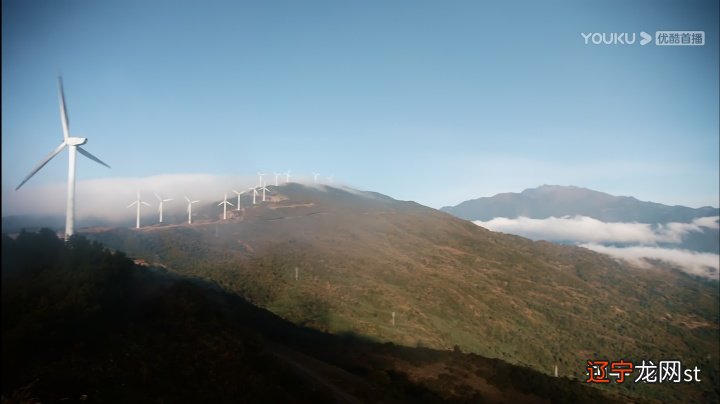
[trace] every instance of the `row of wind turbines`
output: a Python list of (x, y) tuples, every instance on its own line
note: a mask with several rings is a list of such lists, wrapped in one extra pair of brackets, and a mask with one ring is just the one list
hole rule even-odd
[[(258, 173), (259, 177), (259, 181), (258, 185), (254, 187), (250, 187), (246, 190), (242, 191), (232, 190), (237, 196), (237, 206), (228, 201), (226, 192), (224, 198), (217, 206), (223, 206), (223, 220), (227, 220), (227, 206), (236, 207), (237, 211), (241, 210), (241, 196), (249, 191), (252, 191), (253, 201), (253, 205), (257, 205), (257, 198), (262, 194), (262, 202), (266, 202), (266, 193), (270, 192), (263, 178), (267, 174), (263, 173)], [(142, 204), (149, 207), (152, 205), (142, 199), (138, 189), (136, 199), (126, 207), (129, 208), (136, 205), (136, 228), (140, 228), (140, 208)], [(163, 223), (163, 206), (164, 202), (168, 202), (173, 200), (173, 198), (164, 198), (156, 193), (154, 195), (158, 201), (159, 223)], [(188, 204), (187, 210), (188, 216), (188, 224), (192, 224), (192, 205), (201, 201), (199, 200), (192, 200), (187, 196), (184, 197)], [(285, 176), (285, 184), (290, 183), (290, 171), (281, 174), (275, 173), (275, 186), (279, 186), (278, 178), (283, 175)]]
[[(58, 77), (58, 86), (61, 124), (63, 131), (63, 141), (38, 164), (30, 172), (15, 189), (17, 191), (52, 159), (67, 147), (69, 152), (68, 167), (67, 198), (65, 240), (74, 234), (75, 214), (76, 168), (76, 160), (77, 152), (109, 169), (110, 166), (84, 149), (80, 146), (86, 144), (88, 139), (83, 137), (75, 137), (70, 135), (69, 119), (66, 106), (62, 77)], [(269, 192), (263, 180), (264, 173), (259, 173), (260, 181), (258, 186), (249, 188), (253, 193), (253, 204), (256, 204), (256, 199), (259, 195), (259, 191), (262, 191), (262, 200), (265, 201), (265, 193)], [(140, 211), (141, 205), (151, 206), (147, 202), (142, 200), (138, 191), (136, 200), (131, 203), (128, 207), (136, 206), (137, 217), (136, 225), (139, 229)], [(188, 206), (188, 222), (191, 223), (192, 217), (192, 204), (200, 202), (199, 200), (192, 201), (185, 195)], [(278, 178), (284, 175), (286, 184), (290, 181), (290, 171), (283, 173), (275, 173), (275, 185), (278, 186)], [(164, 199), (155, 194), (159, 201), (160, 222), (162, 222), (162, 213), (163, 203), (173, 199)], [(226, 193), (224, 201), (217, 205), (223, 205), (224, 211), (224, 220), (227, 216), (227, 205), (235, 206), (228, 202)], [(240, 192), (233, 190), (238, 196), (238, 211), (240, 208), (240, 195), (248, 191)], [(313, 181), (317, 185), (319, 174), (313, 172)], [(328, 180), (331, 184), (334, 176), (329, 176)]]

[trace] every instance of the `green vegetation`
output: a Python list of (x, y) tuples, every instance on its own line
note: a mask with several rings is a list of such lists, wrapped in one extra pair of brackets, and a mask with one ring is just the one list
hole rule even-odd
[(79, 401), (85, 395), (91, 402), (159, 402), (284, 401), (297, 397), (313, 401), (324, 396), (305, 387), (295, 375), (273, 357), (255, 331), (224, 320), (201, 290), (189, 283), (162, 278), (148, 270), (137, 267), (121, 253), (111, 253), (97, 243), (92, 243), (81, 237), (73, 237), (66, 245), (45, 229), (38, 234), (22, 232), (15, 241), (4, 235), (2, 243), (2, 350), (3, 397), (23, 398), (27, 402)]
[[(470, 354), (401, 347), (391, 344), (376, 344), (350, 332), (338, 337), (295, 325), (223, 291), (214, 284), (175, 276), (157, 267), (138, 267), (121, 252), (111, 252), (98, 243), (76, 236), (64, 244), (48, 229), (37, 233), (22, 233), (15, 239), (2, 237), (2, 402), (10, 402), (329, 402), (358, 400), (362, 402), (420, 402), (555, 401), (562, 402), (627, 400), (620, 396), (612, 397), (580, 383), (552, 378), (535, 371)], [(298, 309), (300, 317), (323, 310), (321, 301), (309, 302)]]
[[(601, 387), (640, 397), (672, 402), (720, 400), (719, 384), (720, 296), (718, 282), (692, 277), (670, 266), (657, 265), (648, 269), (633, 267), (588, 250), (495, 233), (417, 204), (378, 197), (357, 196), (338, 190), (321, 191), (286, 186), (287, 200), (246, 209), (239, 219), (188, 226), (154, 227), (138, 231), (116, 229), (87, 235), (117, 249), (167, 267), (170, 272), (209, 281), (295, 323), (339, 335), (349, 333), (380, 342), (449, 350), (456, 345), (462, 350), (532, 368), (550, 375), (557, 363), (561, 376), (584, 381), (588, 359), (631, 360), (680, 360), (688, 367), (700, 366), (701, 383), (652, 385), (629, 383)], [(396, 312), (396, 325), (392, 327), (390, 314)], [(299, 280), (294, 280), (294, 268), (299, 267)]]

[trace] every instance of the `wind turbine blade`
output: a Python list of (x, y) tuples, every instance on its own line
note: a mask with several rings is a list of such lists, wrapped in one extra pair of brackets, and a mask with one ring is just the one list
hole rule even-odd
[(161, 202), (163, 201), (160, 196), (156, 193), (154, 192), (153, 194), (155, 195), (157, 199)]
[(55, 156), (62, 151), (66, 145), (63, 141), (58, 147), (45, 157), (45, 159), (34, 168), (31, 172), (16, 188), (16, 191), (35, 174), (51, 160)]
[(136, 201), (133, 202), (126, 207), (129, 208), (136, 204), (138, 202)]
[(60, 100), (61, 118), (63, 130), (64, 139), (67, 140), (69, 136), (69, 119), (67, 114), (64, 93), (62, 78), (60, 75), (58, 78), (58, 83), (60, 96)]
[(79, 146), (77, 146), (77, 149), (80, 153), (102, 165), (107, 166), (105, 167), (109, 168), (111, 167), (90, 153)]
[(184, 196), (184, 199), (189, 203), (190, 203), (190, 199), (186, 196)]
[(194, 200), (196, 201), (192, 201), (192, 203), (197, 203), (201, 201), (199, 200)]
[(141, 201), (141, 203), (149, 207), (151, 206), (150, 204), (144, 201)]
[(168, 201), (172, 201), (173, 199), (174, 198), (170, 198), (162, 200), (162, 202)]
[(229, 202), (225, 202), (231, 206), (235, 206), (235, 205)]
[(219, 203), (218, 202), (218, 206), (223, 205), (224, 201)]

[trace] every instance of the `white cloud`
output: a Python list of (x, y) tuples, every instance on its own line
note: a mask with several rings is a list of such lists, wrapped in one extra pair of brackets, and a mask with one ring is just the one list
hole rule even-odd
[(591, 244), (581, 244), (581, 246), (589, 249), (633, 262), (640, 265), (646, 264), (643, 259), (655, 259), (669, 262), (679, 266), (688, 273), (718, 279), (720, 271), (720, 255), (709, 253), (703, 253), (679, 249), (674, 249), (644, 246), (622, 247), (613, 247), (590, 243)]
[[(666, 261), (679, 266), (689, 273), (717, 279), (720, 265), (720, 254), (703, 253), (680, 249), (657, 247), (656, 243), (681, 243), (684, 236), (690, 232), (702, 232), (703, 228), (718, 229), (720, 216), (697, 218), (690, 223), (681, 223), (675, 222), (657, 226), (641, 223), (603, 222), (593, 218), (582, 216), (557, 218), (535, 219), (520, 217), (515, 219), (497, 218), (487, 221), (475, 221), (474, 223), (494, 231), (514, 234), (537, 240), (562, 241), (570, 241), (578, 243), (582, 246), (595, 251), (631, 261), (641, 265), (647, 265), (646, 259), (654, 259)], [(603, 243), (615, 243), (632, 244), (627, 247), (618, 247), (603, 245)]]
[(706, 217), (698, 218), (693, 221), (693, 223), (700, 227), (704, 227), (712, 229), (720, 229), (720, 218), (719, 216), (715, 216), (713, 217)]
[(572, 241), (590, 243), (630, 243), (646, 245), (652, 245), (658, 243), (682, 243), (682, 237), (689, 232), (701, 232), (703, 227), (710, 228), (718, 228), (718, 217), (708, 217), (696, 219), (691, 223), (670, 223), (656, 227), (652, 225), (643, 223), (603, 222), (594, 218), (583, 216), (567, 217), (553, 217), (542, 219), (536, 219), (521, 217), (515, 219), (501, 218), (495, 218), (488, 221), (474, 221), (474, 223), (494, 231), (515, 234), (536, 240), (563, 241)]
[[(257, 183), (257, 177), (227, 177), (199, 174), (178, 174), (176, 175), (162, 175), (138, 178), (127, 177), (123, 178), (110, 178), (78, 181), (76, 189), (76, 213), (78, 218), (91, 217), (100, 217), (112, 220), (132, 216), (126, 206), (135, 199), (136, 191), (140, 190), (142, 199), (157, 207), (157, 202), (153, 192), (157, 192), (164, 198), (174, 198), (175, 200), (165, 204), (164, 209), (170, 211), (174, 208), (185, 209), (184, 201), (180, 202), (184, 195), (205, 202), (222, 200), (224, 192), (234, 196), (231, 189), (246, 188)], [(2, 201), (3, 215), (34, 214), (48, 215), (64, 214), (66, 206), (66, 183), (55, 183), (36, 187), (24, 187), (17, 191), (3, 189)], [(146, 209), (153, 212), (155, 209)]]
[[(258, 184), (258, 176), (221, 176), (205, 174), (174, 174), (145, 177), (120, 177), (78, 181), (76, 188), (76, 215), (78, 219), (93, 217), (98, 217), (112, 221), (133, 219), (135, 210), (126, 208), (136, 197), (136, 191), (140, 190), (142, 199), (152, 204), (151, 208), (142, 208), (143, 215), (155, 214), (157, 202), (154, 192), (165, 198), (175, 199), (164, 204), (164, 211), (170, 213), (174, 211), (184, 211), (186, 204), (184, 200), (185, 195), (194, 200), (199, 200), (203, 203), (218, 203), (226, 192), (230, 201), (235, 203), (236, 196), (232, 189), (242, 191)], [(27, 185), (19, 190), (2, 188), (2, 206), (3, 216), (27, 214), (40, 215), (64, 215), (66, 207), (66, 183), (61, 182), (36, 187)], [(291, 177), (291, 182), (304, 182), (319, 189), (325, 189), (324, 184), (313, 185), (313, 178)], [(266, 174), (265, 179), (268, 185), (274, 184), (274, 175)], [(285, 182), (282, 175), (279, 182)], [(343, 186), (339, 183), (332, 186)]]

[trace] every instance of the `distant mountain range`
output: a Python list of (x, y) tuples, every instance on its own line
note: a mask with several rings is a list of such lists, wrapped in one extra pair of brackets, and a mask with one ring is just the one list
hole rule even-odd
[(314, 187), (292, 184), (270, 188), (270, 201), (230, 212), (225, 221), (216, 201), (199, 205), (192, 226), (180, 220), (139, 229), (119, 228), (80, 229), (87, 237), (181, 276), (203, 279), (299, 325), (335, 334), (350, 334), (380, 342), (389, 341), (406, 346), (463, 350), (525, 366), (550, 374), (557, 364), (561, 376), (584, 381), (588, 358), (660, 360), (666, 358), (681, 359), (686, 366), (701, 366), (705, 377), (701, 383), (650, 385), (639, 383), (610, 386), (618, 392), (664, 401), (717, 400), (719, 339), (718, 282), (693, 277), (668, 264), (654, 263), (651, 270), (634, 267), (589, 250), (492, 232), (448, 214), (411, 202), (401, 202), (380, 194), (324, 186)]
[[(657, 203), (640, 201), (633, 197), (617, 196), (580, 187), (544, 185), (537, 188), (524, 190), (520, 193), (506, 193), (465, 201), (455, 206), (442, 207), (441, 210), (463, 219), (474, 221), (487, 221), (497, 218), (515, 219), (521, 217), (540, 219), (581, 216), (593, 218), (604, 222), (643, 223), (652, 225), (656, 228), (669, 223), (689, 223), (696, 219), (706, 217), (716, 217), (720, 215), (720, 209), (712, 207), (691, 208), (682, 206), (670, 206)], [(716, 228), (703, 227), (684, 234), (680, 243), (656, 243), (659, 247), (683, 249), (700, 252), (720, 254), (720, 231)], [(615, 243), (616, 246), (628, 246), (629, 244)]]
[(670, 206), (657, 203), (640, 201), (633, 197), (617, 196), (580, 187), (572, 186), (543, 185), (537, 188), (524, 190), (520, 193), (503, 193), (490, 197), (486, 197), (465, 201), (455, 206), (447, 206), (440, 209), (462, 219), (486, 221), (498, 217), (512, 218), (523, 217), (538, 219), (579, 215), (591, 217), (606, 222), (636, 222), (653, 224), (675, 222), (687, 223), (697, 218), (720, 215), (720, 209), (708, 206), (699, 208), (692, 208), (681, 206)]
[[(25, 214), (23, 215), (2, 216), (2, 232), (8, 234), (18, 233), (22, 230), (29, 231), (37, 231), (43, 228), (47, 228), (59, 232), (64, 231), (65, 227), (65, 215), (43, 215)], [(76, 218), (76, 227), (79, 228), (85, 227), (114, 226), (120, 225), (117, 221), (112, 221), (101, 218), (93, 217), (86, 217), (84, 218)]]

